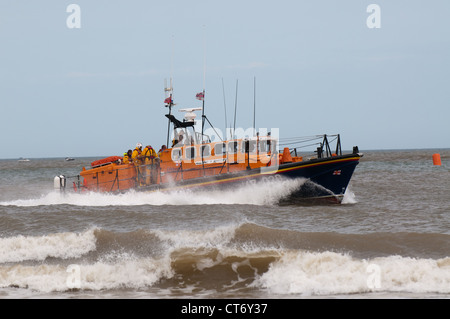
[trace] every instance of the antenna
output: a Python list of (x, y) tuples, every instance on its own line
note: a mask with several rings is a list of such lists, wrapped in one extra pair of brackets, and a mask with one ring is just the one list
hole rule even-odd
[(227, 115), (226, 108), (225, 95), (224, 82), (222, 77), (223, 96), (224, 100), (224, 104), (225, 120), (225, 135), (224, 139), (228, 138), (226, 137), (227, 123)]
[(236, 88), (235, 105), (235, 110), (234, 119), (233, 134), (233, 138), (234, 138), (236, 122), (237, 105), (237, 101), (238, 87), (238, 80), (236, 80)]
[(205, 91), (206, 73), (206, 34), (205, 25), (203, 25), (204, 32), (203, 47), (204, 52), (203, 71), (203, 91)]
[[(202, 105), (202, 125), (201, 140), (201, 144), (205, 143), (204, 142), (204, 138), (203, 136), (204, 130), (204, 124), (206, 116), (204, 115), (205, 103), (205, 91), (206, 71), (206, 38), (205, 25), (203, 25), (204, 31), (204, 63), (203, 80), (203, 84)], [(203, 146), (200, 146), (200, 148), (202, 159), (203, 175), (205, 175), (204, 162), (204, 151)]]
[(256, 77), (254, 77), (254, 110), (253, 123), (254, 135), (256, 135), (256, 128), (255, 124), (256, 112)]
[[(172, 35), (172, 47), (171, 62), (171, 72), (170, 76), (171, 80), (172, 81), (173, 74), (174, 54), (174, 35)], [(171, 87), (172, 85), (172, 84), (171, 82)]]
[[(169, 116), (171, 115), (171, 109), (174, 104), (173, 101), (173, 84), (172, 80), (173, 76), (173, 70), (174, 50), (174, 37), (172, 34), (172, 47), (171, 62), (171, 66), (170, 83), (168, 87), (167, 82), (166, 78), (165, 80), (165, 84), (164, 88), (165, 94), (165, 98), (164, 103), (166, 104), (165, 106), (169, 108)], [(167, 141), (166, 146), (169, 147), (170, 124), (170, 117), (168, 120), (168, 122)]]
[[(206, 65), (206, 42), (205, 25), (203, 25), (204, 31), (204, 56), (204, 62), (203, 69), (204, 67), (203, 76), (203, 81), (202, 108), (202, 130), (201, 135), (202, 145), (203, 143), (203, 139), (204, 127), (205, 117), (204, 113), (205, 103), (205, 93)], [(202, 163), (203, 161), (203, 150), (202, 152)]]

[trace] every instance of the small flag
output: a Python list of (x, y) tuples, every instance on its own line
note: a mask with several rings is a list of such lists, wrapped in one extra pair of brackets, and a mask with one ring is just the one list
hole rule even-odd
[(196, 94), (196, 99), (201, 100), (205, 99), (204, 98), (204, 93), (202, 92)]
[(335, 170), (333, 173), (333, 175), (341, 175), (341, 170)]
[(172, 99), (173, 98), (169, 97), (165, 99), (164, 102), (166, 104), (172, 104)]

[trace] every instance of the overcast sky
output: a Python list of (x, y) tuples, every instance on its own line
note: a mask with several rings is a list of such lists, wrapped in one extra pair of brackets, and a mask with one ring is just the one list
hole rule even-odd
[[(232, 123), (238, 85), (236, 126), (246, 129), (253, 126), (253, 107), (256, 103), (256, 126), (260, 128), (278, 128), (280, 137), (341, 133), (343, 148), (350, 149), (357, 144), (361, 150), (424, 148), (450, 148), (450, 1), (350, 0), (277, 0), (164, 1), (72, 0), (10, 1), (0, 0), (0, 158), (101, 156), (120, 155), (138, 142), (158, 148), (166, 142), (167, 122), (164, 104), (164, 81), (172, 76), (174, 87), (175, 115), (181, 115), (177, 109), (202, 106), (194, 96), (206, 87), (205, 112), (212, 124), (224, 131), (226, 106), (228, 123)], [(72, 9), (71, 4), (78, 5), (79, 10)]]

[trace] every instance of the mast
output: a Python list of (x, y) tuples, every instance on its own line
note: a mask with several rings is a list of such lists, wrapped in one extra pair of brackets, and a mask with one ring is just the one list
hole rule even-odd
[(204, 150), (203, 146), (204, 142), (203, 136), (204, 132), (205, 112), (205, 91), (206, 71), (206, 35), (205, 26), (203, 26), (204, 30), (204, 36), (203, 47), (204, 51), (203, 64), (203, 81), (202, 102), (202, 126), (201, 139), (201, 143), (200, 147), (201, 153), (203, 172), (203, 175), (205, 175), (204, 162)]
[(224, 102), (225, 124), (225, 134), (224, 138), (226, 141), (227, 137), (227, 117), (226, 106), (225, 95), (224, 82), (222, 77), (222, 82), (223, 94)]
[(254, 135), (256, 135), (256, 128), (255, 124), (256, 114), (256, 77), (254, 77), (254, 110), (253, 123)]
[(234, 121), (233, 130), (233, 134), (231, 138), (234, 139), (236, 123), (237, 104), (238, 87), (238, 80), (236, 80), (236, 89), (235, 104)]
[[(172, 78), (170, 78), (170, 84), (171, 85), (167, 86), (167, 82), (165, 79), (165, 102), (164, 100), (165, 106), (169, 108), (169, 117), (171, 116), (171, 110), (173, 105), (173, 93)], [(166, 147), (169, 148), (170, 125), (171, 122), (169, 118), (168, 122), (167, 142)]]
[(205, 103), (205, 90), (203, 87), (202, 106), (202, 126), (201, 139), (201, 143), (200, 147), (202, 162), (203, 171), (203, 175), (205, 175), (204, 158), (204, 145), (203, 147), (204, 141), (203, 135), (204, 133), (204, 127), (205, 117), (204, 113)]
[(168, 87), (167, 84), (167, 80), (165, 80), (165, 89), (164, 87), (165, 93), (165, 106), (169, 108), (168, 121), (168, 125), (167, 140), (166, 147), (169, 148), (170, 125), (171, 121), (170, 122), (171, 113), (171, 109), (174, 104), (173, 103), (173, 85), (172, 81), (173, 75), (173, 70), (174, 50), (174, 37), (172, 34), (172, 47), (171, 62), (171, 66), (170, 83)]
[[(201, 144), (203, 144), (203, 139), (204, 127), (205, 117), (206, 117), (204, 113), (205, 103), (204, 96), (205, 98), (205, 89), (203, 89), (201, 97), (202, 101), (202, 123), (201, 140)], [(203, 159), (203, 151), (202, 153), (202, 161)]]
[[(205, 26), (203, 25), (204, 36), (203, 43), (203, 88), (201, 97), (202, 103), (202, 130), (201, 135), (202, 143), (200, 144), (203, 144), (204, 123), (205, 121), (205, 114), (204, 110), (205, 106), (205, 91), (206, 71), (206, 37)], [(203, 161), (203, 150), (202, 152), (202, 163)]]

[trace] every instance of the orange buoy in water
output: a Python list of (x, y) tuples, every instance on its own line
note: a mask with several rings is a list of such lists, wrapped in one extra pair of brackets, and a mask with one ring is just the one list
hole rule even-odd
[(282, 160), (283, 163), (291, 163), (292, 161), (292, 157), (291, 155), (288, 147), (285, 147), (283, 151)]
[(436, 153), (437, 154), (433, 154), (433, 164), (436, 165), (440, 166), (441, 165), (441, 161), (440, 154)]

